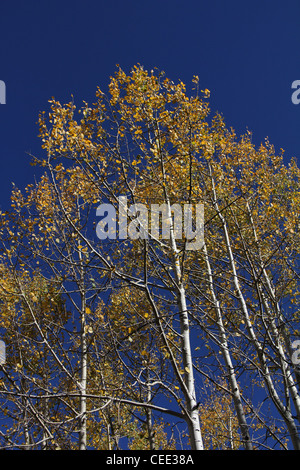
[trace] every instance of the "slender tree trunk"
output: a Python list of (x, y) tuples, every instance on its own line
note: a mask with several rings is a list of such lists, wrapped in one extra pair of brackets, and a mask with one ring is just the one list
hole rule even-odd
[(86, 450), (86, 393), (87, 371), (87, 354), (86, 333), (84, 330), (85, 326), (85, 322), (83, 318), (82, 320), (81, 343), (81, 366), (80, 389), (80, 404), (79, 427), (79, 450)]
[[(247, 207), (256, 244), (258, 248), (260, 266), (259, 267), (267, 287), (268, 295), (271, 299), (271, 303), (275, 309), (275, 315), (282, 327), (279, 331), (276, 325), (273, 313), (270, 308), (268, 301), (260, 283), (259, 282), (257, 273), (254, 268), (253, 263), (249, 260), (257, 288), (260, 293), (262, 303), (267, 314), (273, 336), (275, 338), (277, 351), (282, 371), (285, 390), (285, 395), (288, 401), (291, 394), (298, 421), (300, 422), (300, 398), (298, 390), (288, 363), (280, 337), (281, 330), (287, 351), (289, 351), (290, 345), (285, 330), (285, 321), (283, 316), (268, 274), (262, 259), (252, 214), (248, 202)], [(295, 451), (300, 449), (300, 436), (293, 418), (290, 404), (284, 405), (274, 393), (272, 393), (277, 407), (287, 425)], [(267, 379), (268, 388), (271, 387), (270, 378)]]
[(156, 142), (158, 152), (160, 156), (163, 185), (164, 198), (167, 205), (167, 216), (170, 226), (170, 246), (173, 263), (173, 271), (174, 271), (179, 311), (179, 317), (181, 336), (181, 345), (182, 359), (184, 370), (184, 380), (185, 384), (183, 391), (185, 397), (187, 414), (187, 422), (189, 433), (191, 449), (196, 450), (203, 450), (203, 442), (201, 433), (198, 407), (196, 395), (192, 356), (190, 340), (190, 331), (189, 318), (186, 300), (186, 296), (181, 268), (179, 251), (176, 244), (172, 214), (170, 201), (167, 190), (166, 177), (163, 155), (161, 151), (160, 134), (158, 127), (157, 138)]
[(299, 374), (295, 370), (296, 382), (294, 379), (290, 368), (288, 359), (286, 357), (282, 343), (281, 343), (279, 331), (281, 332), (286, 350), (290, 355), (290, 343), (285, 326), (285, 320), (282, 314), (280, 306), (276, 297), (275, 291), (273, 287), (269, 276), (263, 262), (252, 215), (248, 202), (247, 203), (247, 207), (256, 244), (258, 249), (259, 259), (259, 269), (266, 284), (268, 297), (269, 297), (274, 308), (277, 320), (281, 326), (280, 330), (278, 330), (274, 320), (274, 316), (271, 311), (266, 296), (263, 291), (261, 285), (258, 281), (258, 276), (254, 269), (253, 265), (251, 264), (254, 277), (255, 277), (256, 283), (261, 294), (262, 300), (270, 322), (273, 335), (276, 339), (277, 343), (277, 348), (282, 365), (282, 369), (284, 372), (284, 377), (287, 384), (288, 390), (291, 394), (298, 420), (300, 423), (300, 398), (296, 383), (299, 379)]
[(172, 221), (172, 216), (170, 203), (168, 198), (166, 197), (168, 208), (168, 217), (170, 221), (170, 236), (171, 248), (173, 256), (173, 265), (175, 276), (175, 280), (178, 287), (178, 298), (180, 326), (181, 331), (182, 353), (186, 390), (185, 394), (188, 417), (188, 426), (191, 444), (191, 448), (194, 450), (203, 450), (203, 444), (200, 426), (199, 412), (197, 404), (195, 387), (190, 339), (190, 330), (188, 312), (186, 301), (186, 294), (183, 282), (178, 250), (176, 244)]
[[(86, 398), (87, 376), (87, 349), (86, 326), (86, 304), (84, 284), (84, 274), (82, 266), (81, 268), (81, 332), (81, 356), (80, 379), (79, 385), (80, 387), (80, 401), (79, 424), (79, 450), (86, 450), (87, 437), (86, 424)], [(82, 259), (81, 250), (79, 250), (80, 263)]]
[(199, 412), (197, 404), (194, 379), (190, 340), (190, 329), (184, 287), (180, 286), (179, 304), (181, 312), (180, 315), (180, 322), (182, 341), (183, 362), (185, 374), (185, 380), (188, 392), (187, 397), (187, 408), (189, 416), (188, 426), (190, 431), (191, 447), (194, 450), (203, 450), (203, 444), (200, 426)]
[[(154, 433), (152, 419), (152, 413), (151, 409), (147, 407), (145, 410), (146, 414), (147, 430), (149, 443), (149, 447), (150, 451), (155, 449), (154, 437)], [(151, 403), (152, 395), (151, 386), (150, 382), (149, 369), (147, 369), (147, 403)]]
[(260, 364), (263, 376), (265, 382), (271, 398), (276, 407), (282, 416), (287, 426), (295, 450), (300, 450), (300, 440), (294, 420), (289, 407), (285, 406), (279, 397), (272, 379), (263, 347), (257, 338), (249, 315), (247, 306), (240, 284), (237, 272), (236, 265), (233, 254), (226, 222), (218, 206), (216, 193), (213, 178), (211, 173), (211, 177), (213, 192), (213, 203), (219, 218), (222, 224), (223, 231), (231, 269), (232, 273), (234, 286), (236, 290), (238, 299), (244, 316), (250, 338), (255, 347)]
[(27, 407), (27, 403), (26, 405), (27, 399), (28, 398), (24, 398), (23, 400), (22, 398), (22, 404), (24, 408), (23, 416), (24, 428), (24, 437), (25, 443), (24, 450), (29, 450), (31, 449), (30, 442), (30, 436), (28, 428)]
[(210, 287), (211, 294), (217, 317), (217, 324), (219, 331), (221, 349), (228, 373), (228, 378), (232, 394), (233, 400), (242, 437), (242, 440), (246, 450), (253, 450), (252, 443), (250, 437), (249, 428), (246, 419), (240, 393), (239, 386), (237, 382), (235, 371), (232, 361), (228, 345), (226, 333), (219, 304), (215, 294), (213, 277), (209, 260), (206, 246), (205, 243), (203, 249), (206, 262)]

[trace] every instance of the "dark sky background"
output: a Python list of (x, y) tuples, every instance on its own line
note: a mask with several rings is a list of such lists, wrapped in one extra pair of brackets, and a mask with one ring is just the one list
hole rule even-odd
[(165, 72), (175, 82), (179, 79), (189, 85), (194, 74), (199, 76), (201, 89), (208, 88), (211, 92), (211, 112), (222, 111), (228, 126), (234, 127), (238, 134), (251, 130), (257, 145), (267, 136), (278, 152), (281, 147), (286, 151), (286, 163), (294, 156), (299, 158), (300, 105), (294, 105), (291, 100), (293, 81), (299, 79), (300, 0), (208, 0), (154, 0), (150, 1), (136, 0), (72, 0), (0, 1), (0, 79), (6, 83), (6, 105), (0, 105), (0, 210), (8, 209), (12, 182), (21, 188), (32, 181), (38, 169), (30, 166), (28, 152), (38, 155), (41, 151), (37, 123), (39, 111), (50, 109), (48, 101), (52, 96), (63, 102), (69, 102), (73, 93), (76, 105), (81, 106), (83, 100), (93, 103), (97, 86), (105, 89), (118, 64), (126, 71), (139, 62), (148, 70), (157, 67)]

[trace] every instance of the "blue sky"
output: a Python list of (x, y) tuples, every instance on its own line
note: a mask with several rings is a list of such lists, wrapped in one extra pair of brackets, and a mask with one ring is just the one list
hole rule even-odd
[(267, 136), (276, 149), (285, 148), (287, 163), (292, 156), (300, 157), (299, 141), (300, 107), (291, 103), (292, 82), (299, 79), (300, 0), (254, 0), (250, 1), (224, 0), (153, 0), (149, 2), (141, 0), (88, 0), (84, 2), (76, 0), (2, 1), (0, 8), (0, 79), (6, 83), (6, 105), (0, 105), (0, 209), (7, 209), (13, 181), (21, 188), (32, 181), (37, 170), (29, 165), (28, 151), (38, 156), (41, 151), (37, 123), (39, 111), (48, 110), (48, 101), (52, 96), (63, 102), (69, 101), (72, 94), (79, 107), (83, 100), (93, 102), (97, 85), (104, 89), (119, 63), (126, 72), (138, 62), (148, 69), (156, 67), (165, 71), (167, 76), (176, 82), (179, 78), (188, 85), (195, 74), (199, 76), (201, 89), (208, 88), (211, 92), (211, 109), (222, 112), (228, 126), (234, 127), (239, 135), (249, 128), (254, 133), (254, 143), (259, 144)]

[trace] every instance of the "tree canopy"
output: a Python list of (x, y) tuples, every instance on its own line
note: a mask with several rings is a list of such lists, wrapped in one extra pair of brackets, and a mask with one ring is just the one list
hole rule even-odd
[[(95, 103), (76, 106), (73, 99), (65, 105), (51, 98), (49, 111), (39, 115), (39, 134), (42, 144), (41, 156), (31, 162), (44, 170), (42, 176), (23, 190), (13, 188), (11, 209), (1, 214), (1, 239), (0, 334), (6, 345), (6, 362), (0, 366), (1, 448), (50, 449), (279, 449), (300, 449), (299, 423), (300, 417), (299, 370), (296, 347), (299, 336), (299, 169), (295, 160), (285, 163), (282, 150), (278, 156), (268, 139), (256, 147), (250, 131), (238, 137), (219, 113), (211, 116), (208, 90), (200, 90), (199, 77), (193, 77), (190, 94), (181, 80), (176, 84), (159, 71), (148, 71), (138, 64), (127, 74), (119, 67), (110, 79), (107, 94), (97, 88)], [(193, 209), (192, 237), (185, 230), (178, 233), (175, 218), (177, 208), (181, 223), (185, 206)], [(103, 218), (111, 208), (118, 223), (110, 234)], [(148, 230), (155, 218), (167, 227), (167, 236)], [(205, 234), (201, 244), (190, 245), (200, 225)], [(196, 205), (204, 209), (204, 219), (197, 225)], [(126, 198), (125, 219), (120, 216), (120, 198)], [(149, 207), (164, 208), (157, 219)], [(120, 220), (126, 221), (127, 232), (121, 236)], [(149, 208), (147, 219), (141, 217), (143, 207)], [(108, 235), (99, 239), (99, 228)]]

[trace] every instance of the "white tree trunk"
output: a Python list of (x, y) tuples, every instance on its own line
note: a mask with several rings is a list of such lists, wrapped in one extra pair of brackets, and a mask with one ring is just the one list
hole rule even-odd
[(239, 388), (237, 381), (234, 367), (232, 362), (227, 340), (227, 337), (218, 300), (215, 293), (213, 277), (208, 256), (206, 244), (205, 243), (203, 249), (207, 268), (210, 288), (211, 294), (217, 317), (217, 325), (219, 330), (220, 340), (220, 345), (221, 349), (228, 373), (228, 378), (236, 411), (243, 442), (246, 450), (253, 450), (253, 448), (245, 415)]
[(173, 267), (175, 275), (175, 280), (178, 287), (178, 300), (181, 335), (182, 351), (182, 356), (186, 389), (184, 391), (188, 415), (188, 425), (191, 444), (191, 448), (194, 450), (203, 450), (203, 444), (200, 426), (200, 422), (196, 396), (191, 348), (190, 339), (190, 330), (185, 288), (184, 288), (178, 250), (176, 244), (174, 233), (174, 229), (172, 221), (172, 216), (170, 203), (168, 198), (166, 197), (168, 208), (168, 217), (170, 221), (170, 240), (173, 259)]
[[(79, 450), (86, 450), (87, 439), (86, 420), (86, 403), (87, 381), (87, 349), (86, 326), (86, 304), (84, 282), (84, 271), (81, 265), (81, 283), (80, 287), (81, 291), (81, 332), (80, 330), (81, 338), (81, 355), (80, 378), (79, 384), (80, 400), (79, 423)], [(79, 248), (79, 255), (80, 263), (82, 260), (82, 254)]]
[(213, 195), (213, 203), (219, 218), (222, 224), (223, 231), (225, 238), (225, 242), (226, 246), (233, 278), (233, 282), (246, 324), (251, 341), (255, 348), (260, 362), (261, 369), (265, 383), (269, 392), (270, 397), (286, 423), (295, 450), (300, 450), (300, 441), (296, 426), (291, 412), (289, 407), (285, 406), (278, 394), (271, 375), (264, 349), (259, 340), (256, 336), (243, 293), (240, 284), (237, 272), (236, 266), (226, 222), (224, 217), (218, 206), (217, 199), (213, 177), (211, 176)]

